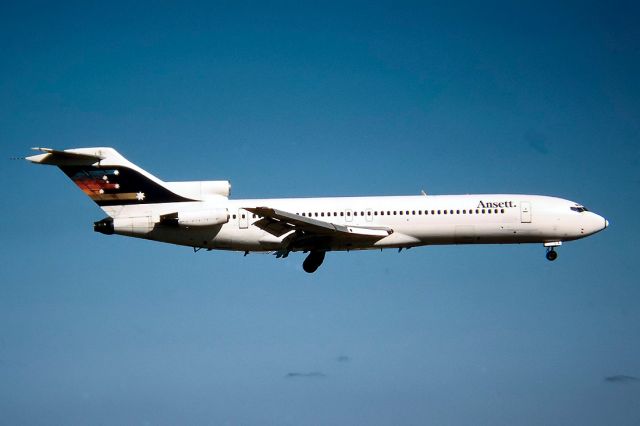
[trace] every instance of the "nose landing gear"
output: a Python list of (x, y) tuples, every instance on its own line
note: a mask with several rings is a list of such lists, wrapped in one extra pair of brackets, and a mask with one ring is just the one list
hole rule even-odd
[(551, 241), (549, 242), (545, 242), (544, 245), (547, 248), (546, 255), (547, 260), (552, 261), (556, 260), (558, 256), (558, 254), (555, 250), (555, 248), (561, 246), (562, 242), (560, 241)]
[(303, 268), (305, 272), (310, 273), (314, 273), (323, 262), (325, 257), (325, 251), (311, 251), (303, 263)]

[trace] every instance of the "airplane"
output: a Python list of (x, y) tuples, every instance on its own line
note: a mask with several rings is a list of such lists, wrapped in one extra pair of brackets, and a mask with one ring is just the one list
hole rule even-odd
[(505, 244), (538, 243), (546, 247), (546, 258), (551, 262), (557, 258), (557, 248), (564, 242), (580, 239), (604, 230), (610, 224), (605, 218), (572, 201), (550, 196), (515, 194), (436, 195), (357, 197), (260, 199), (229, 199), (231, 186), (229, 181), (201, 181), (165, 182), (132, 163), (110, 146), (58, 150), (47, 148), (32, 148), (42, 153), (24, 158), (32, 163), (57, 166), (109, 216), (94, 223), (94, 231), (108, 235), (115, 234), (192, 247), (195, 252), (202, 249), (242, 251), (246, 255), (252, 252), (272, 252), (279, 258), (287, 257), (291, 251), (309, 253), (303, 263), (304, 272), (314, 273), (323, 262), (327, 252), (394, 248), (399, 250), (428, 245), (463, 244)]

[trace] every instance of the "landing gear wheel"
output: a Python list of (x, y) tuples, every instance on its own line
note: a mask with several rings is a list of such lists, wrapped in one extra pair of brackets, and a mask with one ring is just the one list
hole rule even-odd
[(305, 272), (310, 273), (314, 273), (323, 262), (325, 257), (325, 251), (312, 251), (307, 257), (303, 263), (303, 268)]
[(550, 261), (553, 261), (557, 259), (558, 255), (558, 253), (552, 248), (548, 250), (546, 254), (546, 258)]

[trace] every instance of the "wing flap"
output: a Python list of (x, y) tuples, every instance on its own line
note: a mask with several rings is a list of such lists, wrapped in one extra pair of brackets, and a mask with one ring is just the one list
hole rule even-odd
[(280, 237), (295, 229), (295, 227), (291, 225), (284, 222), (278, 220), (274, 220), (270, 218), (265, 217), (253, 223), (254, 226), (256, 226), (274, 236)]

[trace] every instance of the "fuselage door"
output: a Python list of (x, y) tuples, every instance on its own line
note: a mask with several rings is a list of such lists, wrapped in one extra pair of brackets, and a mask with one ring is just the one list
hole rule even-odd
[(531, 211), (531, 203), (529, 202), (524, 201), (520, 203), (521, 211), (521, 222), (524, 223), (531, 223), (532, 218)]
[(249, 212), (246, 212), (248, 211), (242, 209), (238, 209), (238, 220), (239, 228), (242, 229), (247, 229), (248, 227), (248, 220)]
[(345, 212), (345, 220), (348, 222), (352, 222), (353, 220), (353, 213), (351, 209), (346, 209)]

